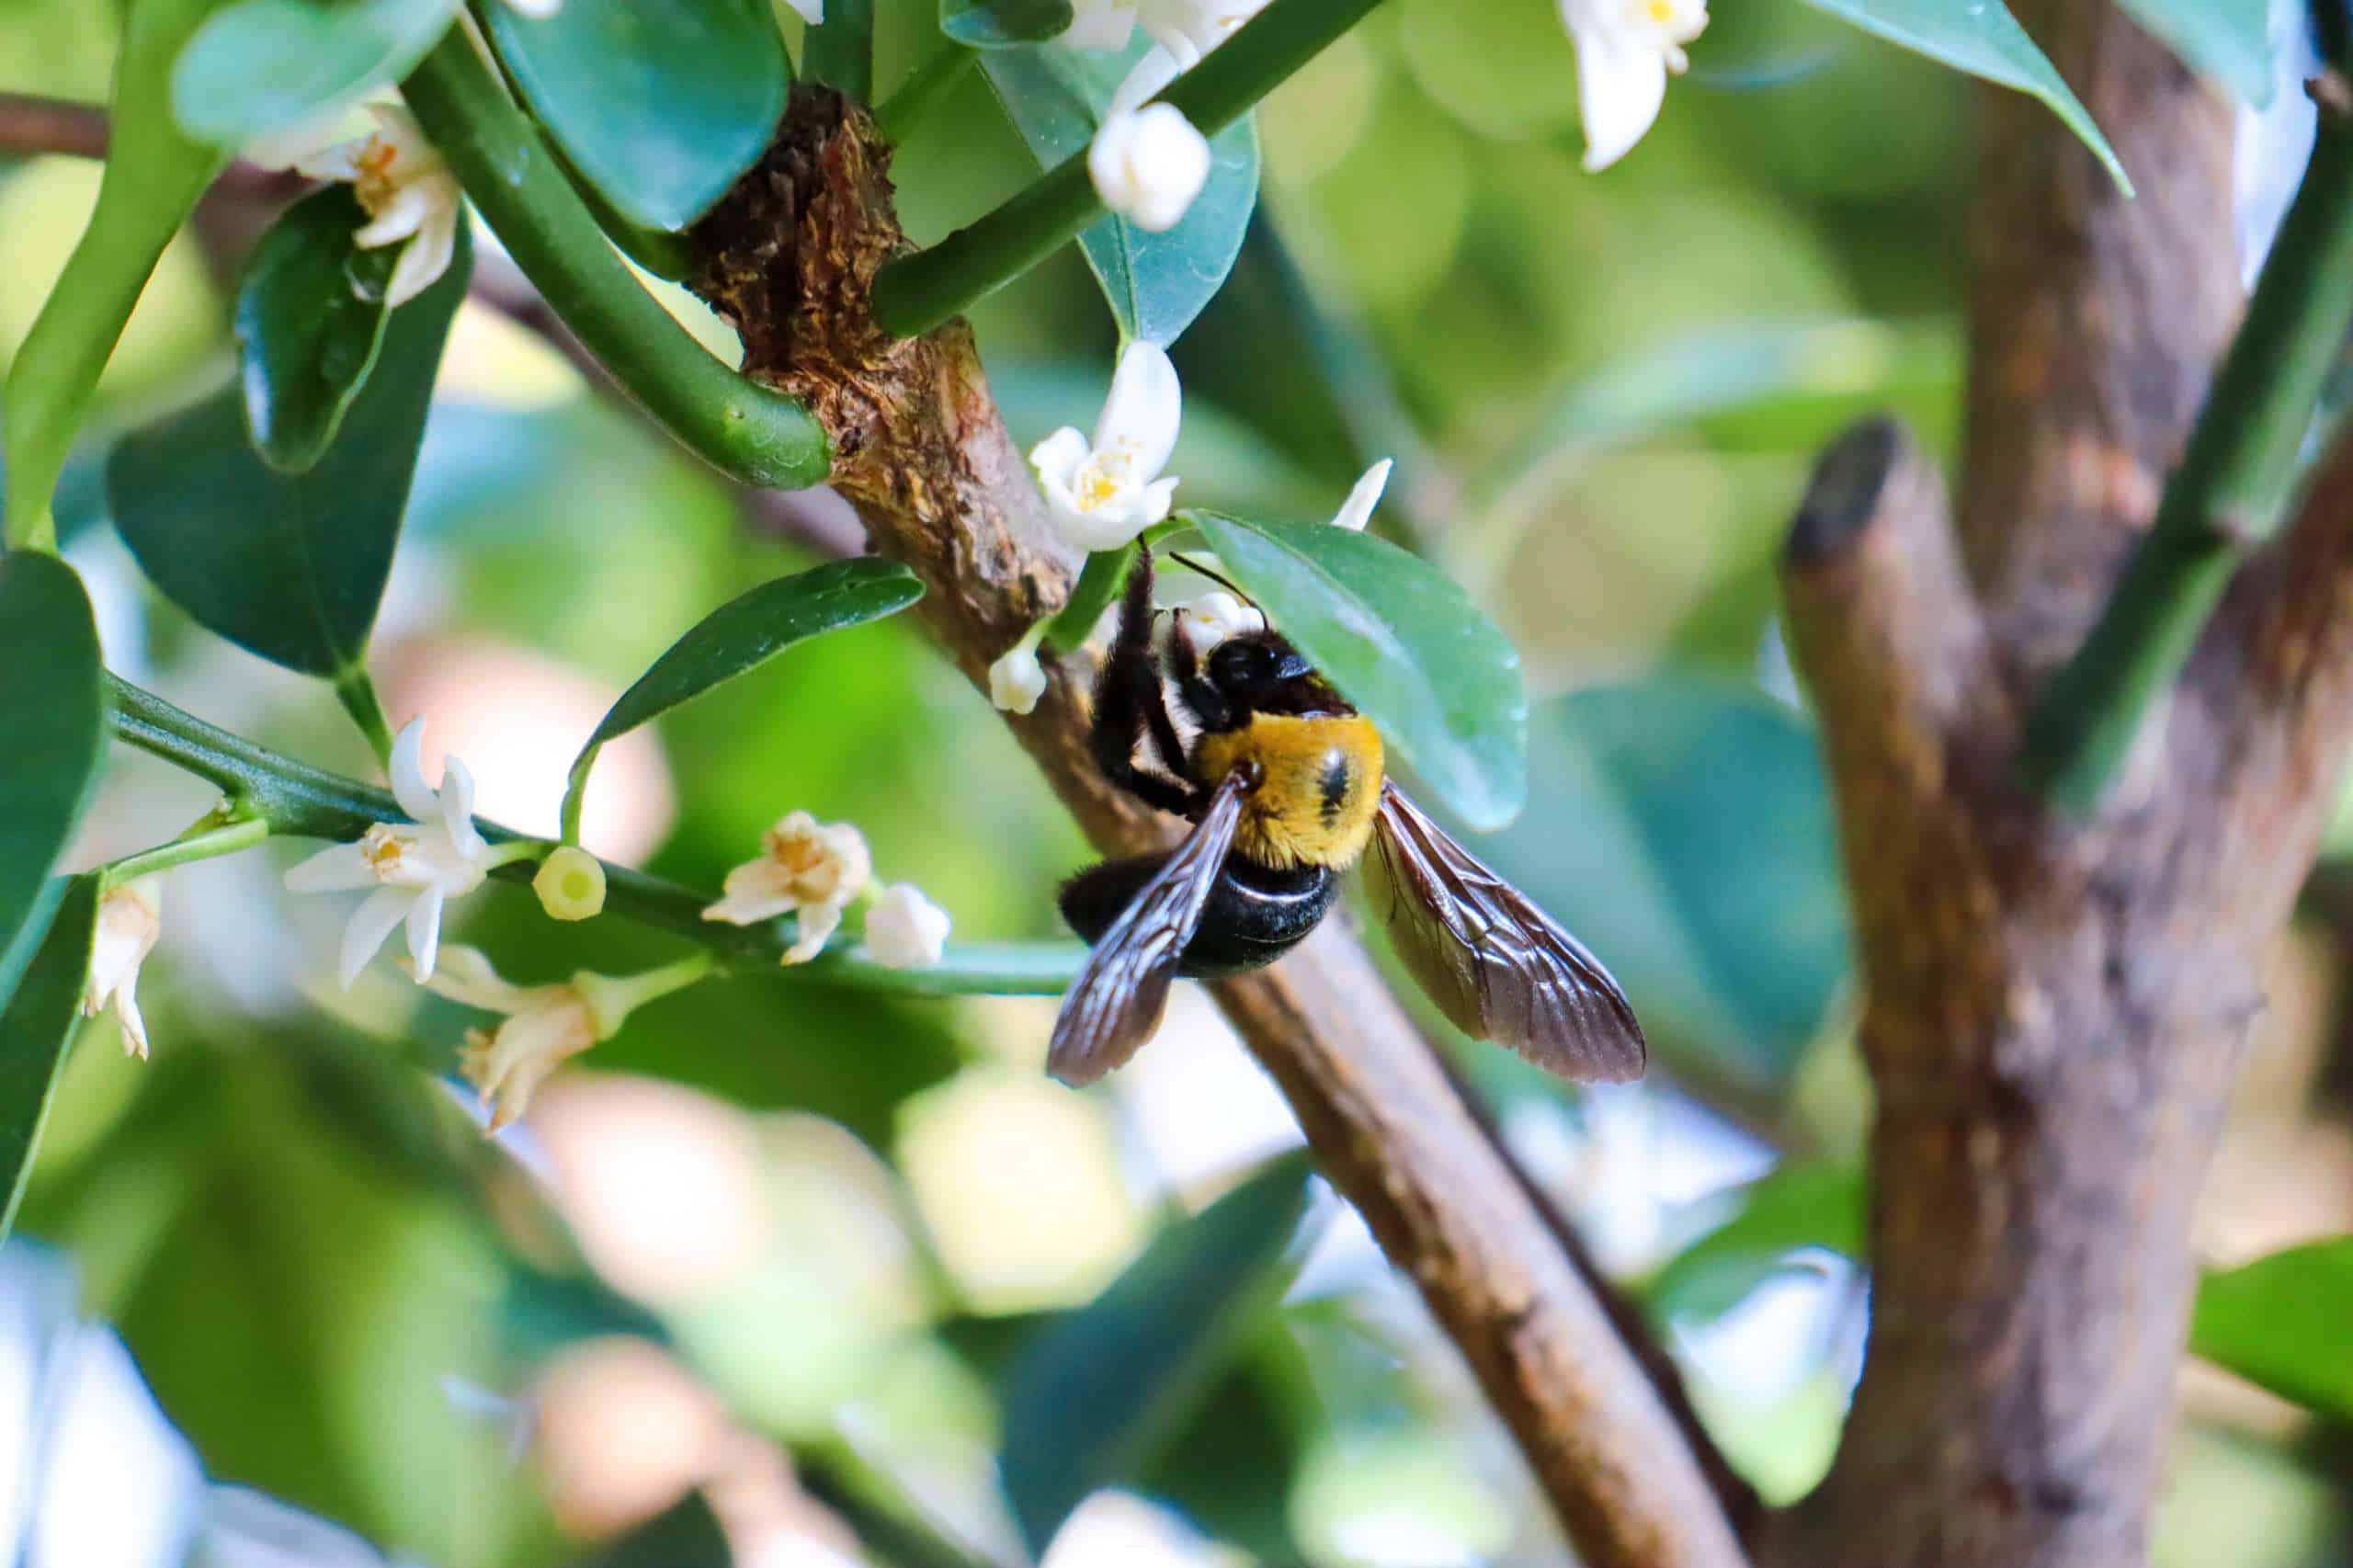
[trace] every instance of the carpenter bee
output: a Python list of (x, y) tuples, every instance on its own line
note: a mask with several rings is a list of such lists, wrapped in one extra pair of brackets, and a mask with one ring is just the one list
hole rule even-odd
[[(1107, 778), (1156, 808), (1190, 820), (1193, 831), (1174, 851), (1106, 862), (1074, 876), (1060, 892), (1064, 919), (1094, 946), (1063, 1004), (1051, 1041), (1049, 1070), (1063, 1083), (1083, 1085), (1122, 1063), (1158, 1026), (1173, 978), (1233, 975), (1269, 964), (1304, 938), (1330, 911), (1340, 875), (1372, 844), (1390, 884), (1388, 924), (1400, 958), (1432, 1000), (1466, 1033), (1511, 1047), (1542, 1067), (1572, 1080), (1621, 1082), (1641, 1075), (1647, 1047), (1628, 1000), (1597, 959), (1527, 898), (1461, 846), (1386, 779), (1380, 734), (1281, 635), (1265, 630), (1232, 636), (1199, 656), (1181, 625), (1169, 632), (1165, 667), (1154, 646), (1153, 566), (1146, 550), (1127, 582), (1116, 634), (1095, 686), (1090, 749)], [(1188, 746), (1168, 710), (1164, 676), (1198, 731)], [(1148, 741), (1158, 767), (1139, 766), (1137, 752)]]

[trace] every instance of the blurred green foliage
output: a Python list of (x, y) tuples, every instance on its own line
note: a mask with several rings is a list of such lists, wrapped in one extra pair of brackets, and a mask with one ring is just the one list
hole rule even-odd
[[(1131, 1487), (1265, 1561), (1342, 1568), (1402, 1538), (1467, 1561), (1556, 1561), (1552, 1525), (1424, 1313), (1340, 1224), (1289, 1296), (1299, 1165), (1216, 1142), (1263, 1085), (1198, 1014), (1150, 1049), (1170, 1076), (1078, 1098), (1037, 1080), (1050, 1003), (880, 997), (781, 973), (699, 986), (648, 1007), (556, 1086), (533, 1136), (484, 1144), (444, 1084), (469, 1013), (391, 983), (325, 990), (322, 918), (243, 861), (186, 875), (145, 989), (156, 1060), (123, 1062), (107, 1022), (83, 1028), (23, 1221), (75, 1259), (87, 1311), (114, 1322), (211, 1477), (248, 1483), (437, 1563), (700, 1562), (710, 1527), (679, 1474), (636, 1524), (590, 1521), (547, 1442), (518, 1470), (503, 1432), (449, 1387), (526, 1396), (616, 1340), (662, 1346), (727, 1432), (796, 1473), (883, 1562), (1018, 1562), (1095, 1481)], [(1813, 1129), (1860, 1121), (1839, 1008), (1847, 955), (1823, 768), (1773, 629), (1772, 554), (1815, 446), (1854, 413), (1893, 406), (1948, 453), (1959, 431), (1961, 79), (1798, 5), (1723, 0), (1654, 135), (1605, 177), (1579, 173), (1571, 53), (1550, 0), (1396, 0), (1279, 93), (1259, 116), (1266, 180), (1233, 275), (1182, 336), (1184, 502), (1254, 517), (1321, 520), (1374, 457), (1400, 460), (1379, 527), (1464, 581), (1519, 643), (1533, 697), (1528, 810), (1483, 848), (1619, 970), (1654, 1030), (1666, 1080), (1736, 1115), (1626, 1154), (1597, 1108), (1489, 1051), (1468, 1059), (1540, 1180), (1643, 1225), (1620, 1268), (1647, 1280), (1728, 1449), (1779, 1497), (1804, 1490), (1834, 1439), (1852, 1371), (1824, 1331), (1765, 1332), (1782, 1379), (1746, 1377), (1727, 1346), (1795, 1248), (1853, 1249), (1859, 1221), (1850, 1143), (1735, 1186)], [(374, 646), (389, 704), (492, 741), (550, 828), (566, 763), (609, 702), (714, 606), (813, 563), (742, 511), (734, 494), (492, 312), (469, 304), (452, 335)], [(1085, 848), (995, 717), (905, 618), (813, 641), (661, 716), (628, 769), (616, 744), (597, 776), (648, 869), (711, 889), (788, 809), (859, 824), (886, 878), (916, 881), (977, 940), (1053, 936), (1052, 890)], [(186, 235), (142, 295), (59, 505), (117, 668), (300, 756), (365, 767), (320, 691), (268, 671), (142, 589), (88, 476), (121, 431), (219, 384), (228, 366), (227, 292)], [(2177, 1460), (2160, 1563), (2214, 1561), (2190, 1500), (2226, 1498), (2234, 1562), (2297, 1568), (2340, 1561), (2349, 1500), (2312, 1449), (2200, 1422)], [(993, 387), (1024, 445), (1097, 409), (1119, 328), (1074, 247), (973, 312)], [(910, 233), (934, 240), (1025, 184), (1038, 165), (978, 72), (963, 73), (892, 167)], [(91, 203), (94, 170), (35, 158), (0, 170), (0, 365), (13, 358)], [(471, 898), (455, 932), (524, 982), (661, 962), (676, 944), (613, 921), (555, 927), (519, 888)], [(0, 88), (99, 99), (113, 59), (113, 6), (0, 0)], [(85, 828), (78, 864), (153, 843), (210, 801), (124, 765)], [(877, 78), (883, 97), (938, 46), (936, 0), (881, 0)], [(2282, 1320), (2253, 1271), (2237, 1279), (2237, 1316), (2244, 1347)], [(1675, 1167), (1730, 1144), (1750, 1164), (1690, 1192)], [(183, 502), (166, 468), (110, 519), (139, 545), (139, 504)], [(1196, 1078), (1179, 1146), (1146, 1128)], [(2214, 1354), (2300, 1398), (2311, 1390), (2248, 1353)]]

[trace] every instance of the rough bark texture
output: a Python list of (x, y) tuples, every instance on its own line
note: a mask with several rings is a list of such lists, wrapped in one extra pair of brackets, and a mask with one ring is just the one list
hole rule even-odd
[(2353, 458), (2340, 458), (2315, 487), (2292, 534), (2245, 574), (2097, 815), (2064, 821), (2021, 794), (2011, 770), (2024, 699), (2081, 641), (2150, 516), (2237, 313), (2226, 115), (2168, 55), (2103, 3), (2020, 8), (2117, 144), (2142, 193), (2129, 203), (2035, 104), (1988, 97), (1972, 311), (1972, 358), (1965, 498), (1957, 536), (1927, 462), (1892, 426), (1863, 426), (1825, 454), (1784, 560), (1790, 631), (1820, 711), (1836, 788), (1867, 997), (1860, 1039), (1880, 1101), (1871, 1142), (1873, 1325), (1866, 1369), (1830, 1481), (1776, 1532), (1771, 1559), (1811, 1568), (2120, 1568), (2143, 1562), (2191, 1289), (2190, 1214), (2276, 940), (2314, 847), (2353, 716), (2344, 522), (2353, 500)]
[[(1390, 1257), (1411, 1275), (1515, 1433), (1586, 1562), (1597, 1568), (1732, 1567), (1745, 1560), (1684, 1434), (1500, 1155), (1473, 1120), (1343, 921), (1335, 920), (1276, 969), (1217, 987), (1220, 1003), (1290, 1100), (1326, 1175), (1364, 1212)], [(984, 687), (987, 664), (1066, 592), (1074, 560), (1047, 527), (1038, 493), (1001, 423), (961, 323), (917, 340), (893, 342), (873, 329), (864, 305), (874, 269), (902, 244), (890, 206), (885, 154), (861, 115), (822, 89), (797, 92), (780, 143), (698, 230), (705, 258), (698, 287), (743, 333), (747, 370), (809, 402), (835, 444), (835, 484), (860, 510), (875, 549), (910, 562), (927, 584), (924, 613), (967, 676)], [(1134, 850), (1164, 839), (1171, 824), (1105, 783), (1085, 753), (1086, 669), (1058, 670), (1034, 714), (1008, 722), (1094, 842), (1107, 852)]]

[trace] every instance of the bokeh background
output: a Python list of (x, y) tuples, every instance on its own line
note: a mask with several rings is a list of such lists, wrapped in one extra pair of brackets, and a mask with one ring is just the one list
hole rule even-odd
[[(1228, 1225), (1275, 1226), (1262, 1280), (1203, 1317), (1141, 1312), (1091, 1364), (1173, 1358), (1137, 1434), (1047, 1555), (1050, 1565), (1263, 1562), (1355, 1568), (1560, 1562), (1565, 1551), (1512, 1449), (1415, 1298), (1346, 1207), (1277, 1161), (1300, 1140), (1280, 1101), (1200, 996), (1182, 994), (1160, 1039), (1103, 1090), (1074, 1096), (1041, 1076), (1051, 1001), (882, 999), (780, 977), (700, 987), (642, 1011), (493, 1142), (448, 1074), (468, 1016), (378, 969), (347, 995), (330, 974), (340, 913), (280, 891), (292, 846), (172, 873), (165, 944), (142, 984), (155, 1059), (125, 1059), (107, 1024), (85, 1030), (59, 1097), (19, 1234), (0, 1256), (1, 1524), (39, 1563), (226, 1562), (703, 1563), (783, 1564), (1020, 1562), (1025, 1547), (997, 1478), (1005, 1435), (1085, 1429), (1102, 1389), (1067, 1379), (1047, 1422), (1008, 1396), (1041, 1342), (1129, 1267), (1211, 1271)], [(1659, 1068), (1642, 1086), (1576, 1094), (1484, 1049), (1459, 1057), (1516, 1153), (1661, 1325), (1722, 1446), (1769, 1500), (1801, 1495), (1826, 1465), (1858, 1365), (1869, 1300), (1851, 1251), (1868, 1095), (1854, 1057), (1846, 935), (1821, 765), (1775, 630), (1771, 558), (1816, 446), (1858, 412), (1893, 407), (1947, 454), (1958, 432), (1965, 81), (1781, 0), (1722, 0), (1654, 135), (1605, 177), (1578, 171), (1572, 56), (1549, 0), (1394, 0), (1266, 105), (1263, 213), (1232, 283), (1175, 349), (1185, 381), (1184, 499), (1273, 516), (1324, 517), (1374, 456), (1400, 462), (1381, 526), (1458, 574), (1520, 642), (1536, 702), (1528, 814), (1482, 847), (1605, 956), (1649, 1023)], [(473, 767), (488, 816), (551, 829), (567, 760), (607, 704), (681, 629), (742, 588), (807, 562), (790, 540), (494, 309), (470, 302), (452, 339), (376, 653), (389, 708)], [(813, 642), (610, 750), (589, 803), (591, 848), (707, 887), (791, 808), (859, 824), (885, 877), (919, 881), (977, 939), (1053, 936), (1052, 889), (1086, 852), (990, 711), (903, 619)], [(224, 290), (243, 240), (233, 214), (181, 236), (143, 299), (59, 502), (70, 555), (96, 593), (109, 665), (211, 721), (360, 775), (369, 758), (324, 692), (199, 631), (150, 593), (108, 525), (98, 470), (108, 437), (227, 373)], [(2353, 864), (2331, 856), (2284, 955), (2199, 1227), (2215, 1267), (2353, 1227), (2352, 1045), (2344, 1014)], [(2248, 1384), (2192, 1365), (2155, 1549), (2163, 1567), (2317, 1568), (2353, 1561), (2353, 1438)], [(1093, 418), (1116, 342), (1074, 249), (983, 304), (974, 324), (1017, 438)], [(1033, 165), (974, 73), (904, 148), (897, 170), (908, 229), (934, 238), (1020, 185)], [(96, 192), (94, 165), (40, 156), (0, 166), (0, 366), (43, 300)], [(95, 0), (0, 0), (0, 88), (102, 101), (117, 22)], [(669, 949), (614, 920), (561, 928), (496, 885), (469, 902), (456, 931), (527, 980), (659, 960)], [(209, 802), (191, 780), (119, 752), (78, 864), (165, 838)], [(928, 3), (881, 0), (884, 85), (927, 46)]]

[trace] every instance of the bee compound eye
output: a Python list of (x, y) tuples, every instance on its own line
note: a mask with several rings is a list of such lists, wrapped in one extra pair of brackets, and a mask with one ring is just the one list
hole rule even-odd
[(1211, 657), (1211, 676), (1215, 684), (1225, 690), (1247, 690), (1264, 683), (1273, 673), (1273, 657), (1269, 650), (1257, 643), (1231, 640), (1219, 645)]

